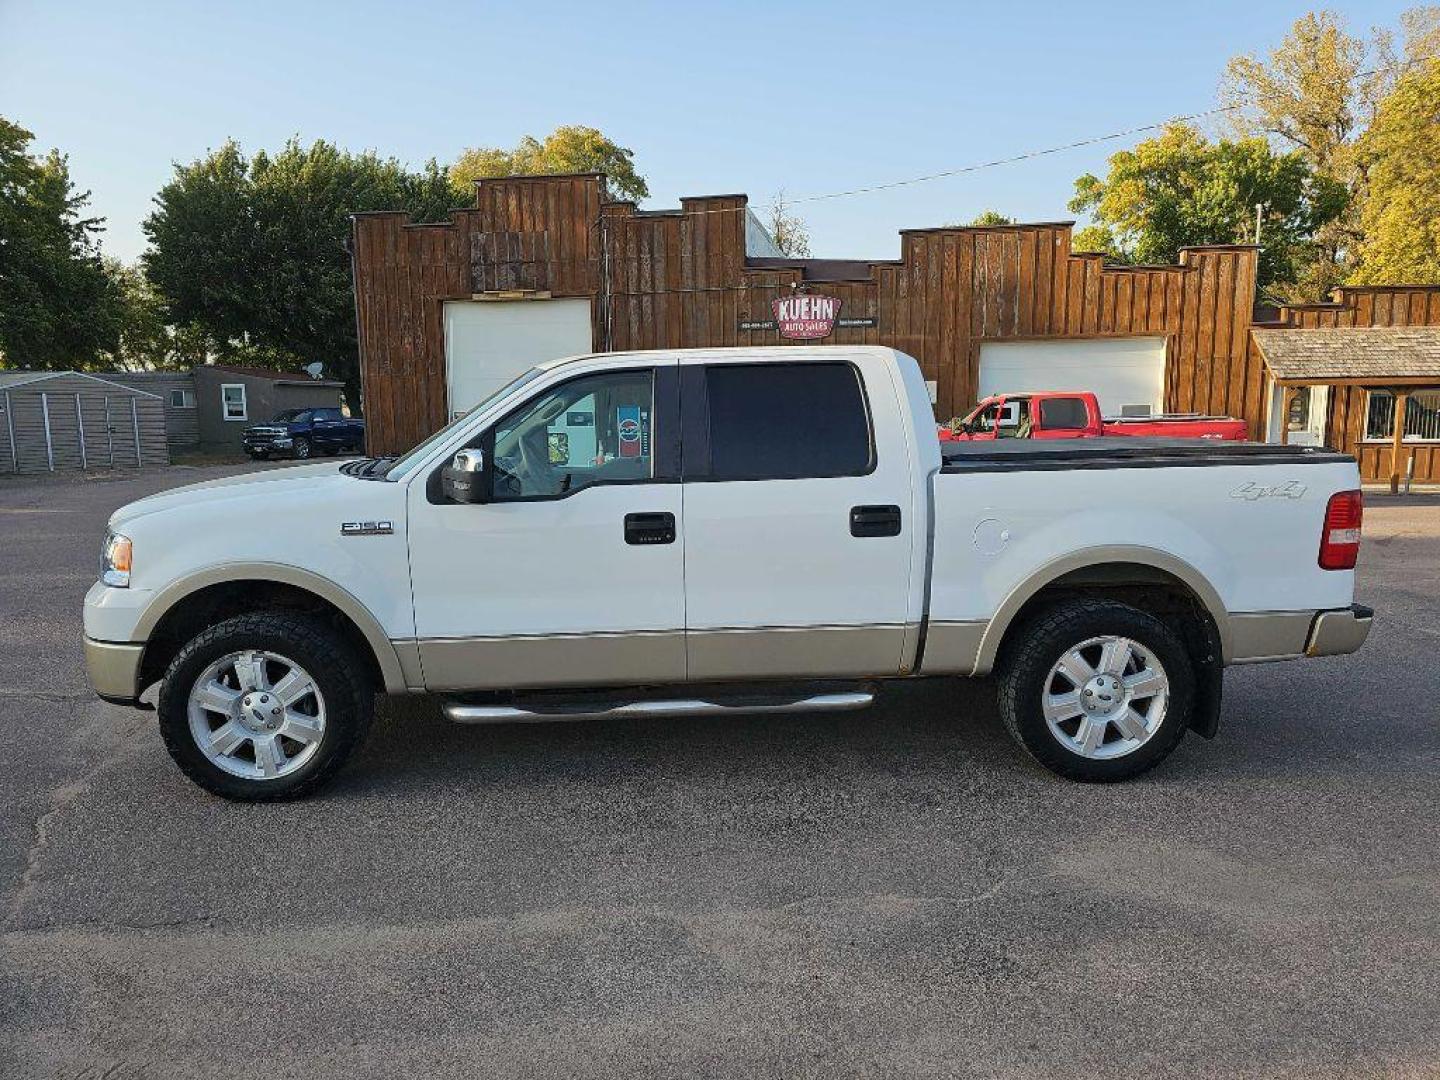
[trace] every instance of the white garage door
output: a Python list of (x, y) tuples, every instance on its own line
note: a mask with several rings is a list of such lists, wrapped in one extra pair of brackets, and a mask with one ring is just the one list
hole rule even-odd
[(448, 400), (451, 417), (464, 412), (537, 363), (567, 356), (592, 352), (591, 309), (589, 299), (446, 302), (444, 308)]
[(1048, 390), (1089, 391), (1097, 395), (1103, 415), (1121, 415), (1124, 406), (1148, 406), (1155, 414), (1163, 410), (1165, 361), (1165, 339), (1160, 337), (1129, 337), (1060, 341), (988, 342), (981, 345), (978, 396), (982, 399), (999, 393)]

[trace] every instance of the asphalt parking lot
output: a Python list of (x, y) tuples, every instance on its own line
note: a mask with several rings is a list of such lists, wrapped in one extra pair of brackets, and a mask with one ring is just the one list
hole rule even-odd
[(1370, 498), (1358, 598), (1380, 612), (1369, 644), (1359, 656), (1230, 671), (1221, 737), (1187, 740), (1165, 766), (1140, 781), (1110, 788), (1069, 785), (1032, 766), (1001, 732), (987, 685), (939, 681), (888, 689), (881, 708), (859, 714), (466, 729), (448, 725), (427, 702), (385, 702), (367, 747), (332, 786), (308, 802), (270, 806), (230, 805), (189, 784), (167, 758), (150, 715), (99, 703), (85, 689), (78, 615), (108, 513), (142, 494), (232, 469), (168, 469), (120, 479), (0, 482), (0, 1077), (943, 1076), (1440, 1076), (1440, 497)]

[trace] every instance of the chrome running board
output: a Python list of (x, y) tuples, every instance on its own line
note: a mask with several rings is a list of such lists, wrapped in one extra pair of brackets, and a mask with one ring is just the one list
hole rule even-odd
[(854, 691), (816, 694), (788, 700), (738, 699), (732, 703), (699, 699), (643, 700), (596, 707), (600, 703), (530, 709), (510, 705), (470, 704), (458, 701), (447, 701), (443, 707), (444, 714), (452, 721), (469, 724), (566, 722), (598, 719), (670, 716), (706, 716), (749, 713), (786, 713), (857, 710), (870, 706), (876, 698), (873, 691)]

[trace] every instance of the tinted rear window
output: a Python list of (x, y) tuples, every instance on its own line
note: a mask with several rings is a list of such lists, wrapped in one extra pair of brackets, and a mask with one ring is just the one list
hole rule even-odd
[(1046, 429), (1085, 429), (1088, 424), (1087, 412), (1083, 398), (1052, 398), (1041, 401), (1042, 419), (1042, 427)]
[(768, 363), (706, 368), (712, 478), (717, 479), (773, 479), (862, 475), (872, 467), (872, 446), (868, 414), (857, 371), (847, 363)]

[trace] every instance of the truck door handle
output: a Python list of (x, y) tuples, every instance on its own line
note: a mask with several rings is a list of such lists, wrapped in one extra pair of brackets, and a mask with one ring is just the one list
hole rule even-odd
[(624, 536), (626, 544), (635, 545), (669, 544), (674, 542), (676, 538), (675, 516), (671, 512), (640, 512), (626, 514), (624, 518)]
[(862, 505), (851, 508), (849, 516), (850, 532), (853, 537), (887, 537), (900, 535), (902, 525), (902, 517), (900, 507), (896, 505)]

